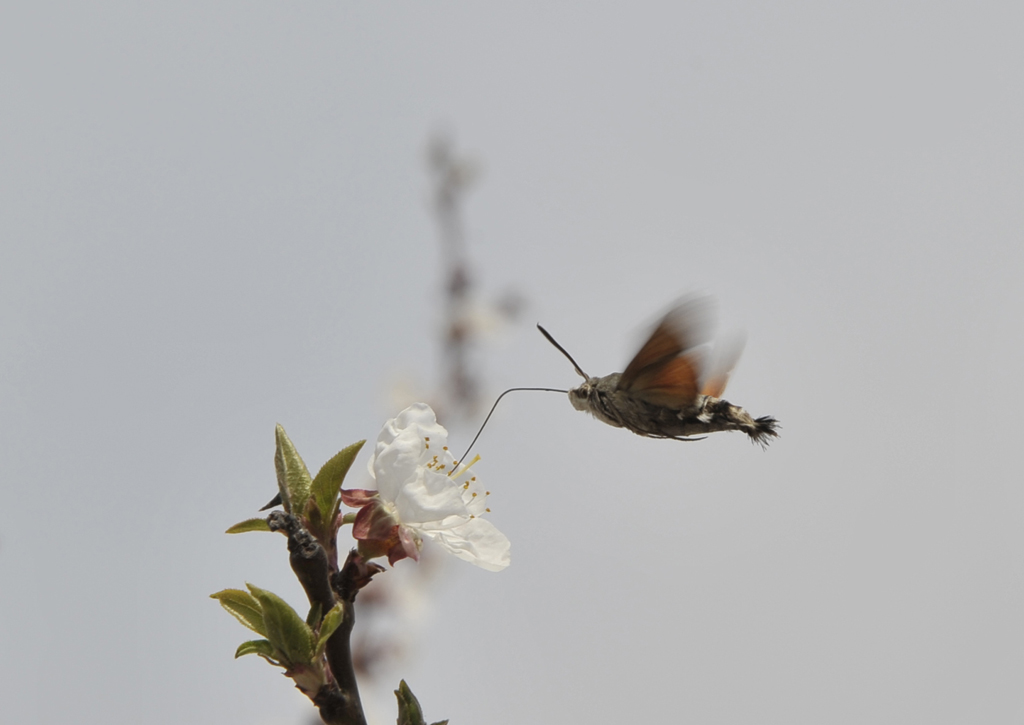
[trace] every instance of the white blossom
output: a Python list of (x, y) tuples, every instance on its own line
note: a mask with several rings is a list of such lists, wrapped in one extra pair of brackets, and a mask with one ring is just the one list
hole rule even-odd
[(364, 506), (357, 517), (354, 533), (360, 540), (377, 542), (387, 553), (392, 563), (406, 556), (417, 559), (424, 539), (430, 539), (455, 556), (490, 571), (500, 571), (510, 564), (510, 541), (491, 523), (481, 517), (489, 511), (487, 500), (490, 493), (484, 489), (471, 467), (479, 457), (466, 466), (456, 462), (447, 447), (447, 430), (437, 423), (434, 411), (425, 403), (415, 403), (384, 424), (368, 467), (377, 484), (377, 492), (350, 492), (345, 503)]

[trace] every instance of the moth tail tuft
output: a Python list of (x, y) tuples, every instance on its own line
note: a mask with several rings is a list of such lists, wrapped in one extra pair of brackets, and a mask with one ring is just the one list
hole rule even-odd
[(777, 429), (781, 427), (776, 419), (770, 416), (764, 416), (754, 420), (753, 425), (745, 428), (745, 431), (754, 443), (759, 445), (763, 448), (767, 448), (768, 444), (772, 438), (778, 437)]

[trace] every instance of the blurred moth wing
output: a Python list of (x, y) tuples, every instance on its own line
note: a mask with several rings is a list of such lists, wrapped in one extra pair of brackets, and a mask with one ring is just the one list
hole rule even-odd
[(711, 341), (713, 303), (709, 297), (696, 297), (680, 302), (662, 318), (651, 335), (627, 366), (617, 381), (616, 388), (653, 405), (682, 410), (693, 405), (700, 390), (700, 381), (705, 355), (694, 348)]
[(712, 360), (702, 381), (700, 394), (716, 398), (720, 398), (724, 392), (730, 378), (738, 363), (745, 346), (745, 337), (737, 332), (724, 340), (715, 343)]
[(634, 398), (656, 406), (679, 410), (691, 407), (697, 398), (700, 363), (697, 355), (682, 355), (642, 370), (628, 386), (624, 386), (620, 377), (616, 389), (627, 393)]

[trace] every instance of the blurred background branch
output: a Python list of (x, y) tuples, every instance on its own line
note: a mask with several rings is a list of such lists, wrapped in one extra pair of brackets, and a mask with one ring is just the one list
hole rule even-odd
[[(518, 317), (525, 304), (523, 296), (511, 288), (489, 298), (479, 295), (482, 283), (474, 271), (464, 216), (467, 197), (482, 177), (482, 164), (472, 155), (458, 151), (451, 135), (439, 132), (429, 139), (426, 149), (426, 167), (430, 180), (429, 201), (435, 222), (440, 262), (441, 318), (438, 327), (439, 364), (437, 378), (427, 389), (395, 390), (399, 408), (414, 400), (429, 399), (441, 424), (453, 430), (478, 425), (477, 417), (487, 401), (483, 400), (487, 387), (481, 358), (487, 340), (497, 330)], [(396, 667), (413, 650), (430, 601), (430, 591), (447, 566), (429, 545), (422, 551), (420, 563), (401, 577), (381, 577), (360, 594), (360, 622), (353, 635), (355, 664), (361, 683), (371, 679), (382, 693), (382, 707), (390, 707)]]

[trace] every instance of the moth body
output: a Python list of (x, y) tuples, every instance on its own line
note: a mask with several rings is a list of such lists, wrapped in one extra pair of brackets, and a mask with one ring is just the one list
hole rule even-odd
[(754, 418), (742, 408), (723, 399), (701, 394), (689, 406), (679, 409), (648, 403), (616, 388), (621, 374), (614, 373), (600, 378), (591, 378), (577, 388), (569, 390), (569, 399), (575, 409), (592, 414), (597, 419), (612, 426), (625, 428), (641, 436), (656, 438), (688, 439), (720, 431), (740, 431), (747, 434), (755, 444), (766, 446), (770, 438), (777, 436), (775, 419), (770, 417)]
[(703, 346), (709, 341), (708, 298), (693, 298), (679, 304), (664, 317), (648, 340), (623, 372), (600, 377), (587, 376), (567, 352), (539, 325), (541, 331), (573, 364), (584, 383), (568, 392), (569, 400), (575, 409), (589, 413), (606, 424), (627, 429), (640, 436), (685, 440), (719, 431), (741, 431), (763, 447), (777, 434), (778, 421), (769, 416), (754, 418), (742, 408), (721, 398), (730, 374), (738, 359), (741, 346), (736, 344), (718, 348), (715, 363), (707, 364), (708, 352)]

